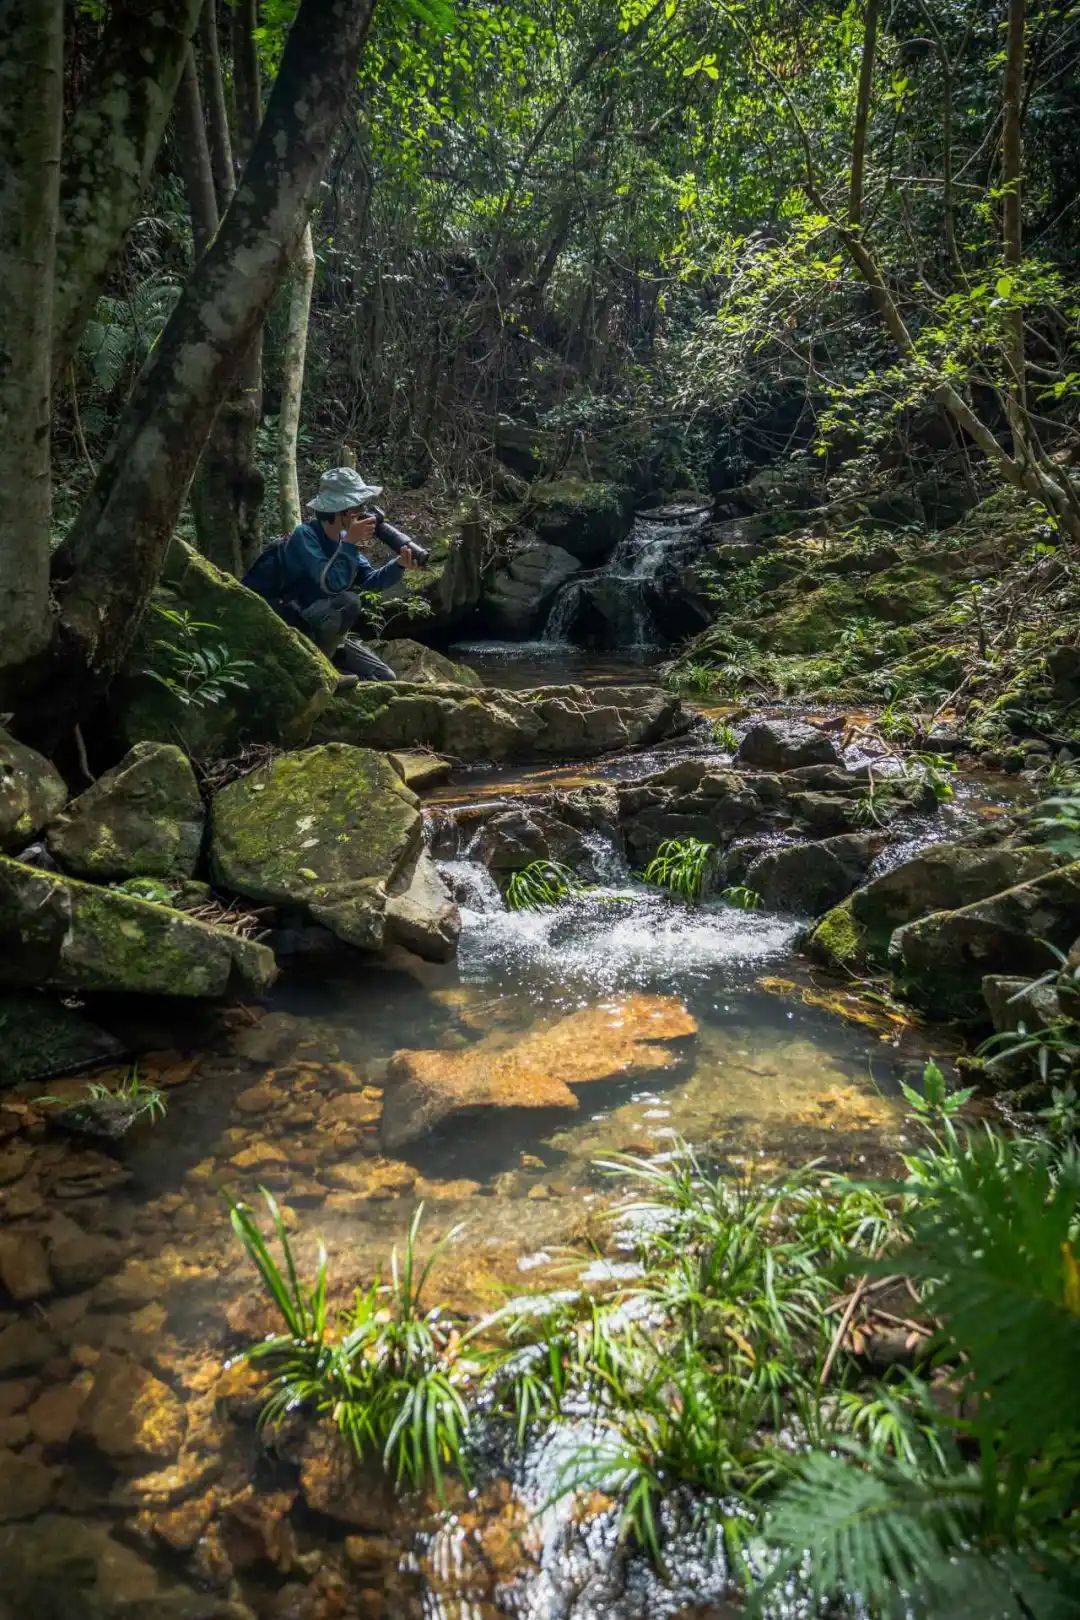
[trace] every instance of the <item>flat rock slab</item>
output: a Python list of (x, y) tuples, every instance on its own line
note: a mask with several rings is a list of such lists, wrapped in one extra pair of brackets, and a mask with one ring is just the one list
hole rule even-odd
[(509, 1046), (484, 1041), (465, 1051), (403, 1050), (395, 1053), (389, 1065), (381, 1132), (384, 1146), (393, 1150), (421, 1137), (452, 1116), (487, 1108), (558, 1108), (574, 1111), (579, 1105), (571, 1086), (670, 1067), (679, 1060), (669, 1043), (695, 1034), (698, 1025), (678, 999), (648, 995), (634, 995), (575, 1012)]
[(677, 697), (655, 686), (602, 687), (552, 686), (511, 691), (490, 687), (474, 690), (397, 682), (367, 682), (334, 700), (317, 723), (316, 737), (382, 749), (429, 748), (464, 761), (589, 758), (626, 748), (650, 744), (686, 731), (692, 720)]
[(24, 992), (0, 995), (0, 1028), (3, 1032), (3, 1054), (0, 1063), (0, 1085), (61, 1076), (112, 1061), (122, 1056), (125, 1049), (122, 1043), (76, 1010), (46, 996)]
[(421, 815), (417, 800), (384, 754), (336, 742), (282, 756), (224, 788), (212, 806), (211, 865), (216, 882), (227, 890), (263, 904), (294, 905), (348, 943), (374, 951), (383, 945), (387, 894), (397, 878), (407, 872), (421, 845)]
[(50, 852), (64, 869), (75, 875), (101, 881), (139, 876), (188, 878), (194, 873), (202, 842), (204, 811), (194, 773), (186, 755), (175, 745), (142, 741), (83, 793), (73, 800), (48, 829), (46, 840)]
[(72, 990), (119, 991), (189, 997), (220, 997), (237, 988), (264, 990), (277, 972), (273, 954), (266, 947), (166, 907), (0, 857), (0, 983)]

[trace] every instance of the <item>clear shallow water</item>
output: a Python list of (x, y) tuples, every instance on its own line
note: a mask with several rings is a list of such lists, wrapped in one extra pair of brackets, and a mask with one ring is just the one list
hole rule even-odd
[[(631, 882), (610, 851), (598, 850), (599, 890), (553, 913), (509, 913), (482, 868), (454, 863), (465, 923), (458, 962), (437, 966), (406, 957), (370, 966), (351, 953), (289, 972), (266, 1006), (225, 1011), (144, 1009), (133, 1029), (145, 1077), (168, 1088), (167, 1121), (128, 1140), (114, 1158), (34, 1128), (34, 1163), (17, 1171), (1, 1196), (20, 1198), (18, 1221), (62, 1237), (74, 1227), (114, 1247), (116, 1266), (22, 1311), (46, 1335), (48, 1355), (35, 1366), (0, 1375), (0, 1395), (18, 1401), (6, 1442), (49, 1474), (45, 1504), (0, 1531), (0, 1579), (19, 1594), (32, 1564), (37, 1587), (12, 1613), (70, 1620), (136, 1614), (318, 1619), (380, 1612), (364, 1591), (379, 1592), (385, 1614), (441, 1620), (487, 1620), (500, 1612), (533, 1620), (636, 1620), (679, 1613), (679, 1601), (719, 1602), (723, 1573), (688, 1547), (674, 1597), (616, 1551), (612, 1521), (599, 1512), (582, 1531), (562, 1508), (531, 1523), (551, 1470), (547, 1450), (532, 1451), (514, 1488), (502, 1480), (426, 1523), (415, 1557), (408, 1551), (421, 1514), (411, 1507), (400, 1524), (347, 1524), (296, 1496), (296, 1467), (256, 1450), (249, 1423), (236, 1423), (225, 1364), (274, 1325), (227, 1224), (223, 1192), (254, 1198), (265, 1184), (285, 1206), (308, 1272), (324, 1239), (337, 1299), (374, 1274), (423, 1197), (430, 1239), (461, 1220), (465, 1231), (436, 1269), (432, 1295), (465, 1312), (481, 1312), (508, 1295), (558, 1284), (563, 1245), (586, 1235), (599, 1246), (598, 1265), (617, 1264), (602, 1216), (612, 1191), (594, 1161), (613, 1152), (660, 1153), (685, 1136), (735, 1168), (821, 1161), (878, 1168), (897, 1145), (896, 1079), (926, 1051), (915, 1029), (854, 1023), (815, 1003), (812, 979), (793, 962), (793, 921), (709, 904), (696, 912)], [(377, 1134), (389, 1058), (402, 1047), (467, 1055), (483, 1068), (539, 1036), (568, 1069), (575, 1107), (495, 1111), (454, 1120), (393, 1156), (381, 1153)], [(107, 1356), (153, 1375), (184, 1435), (177, 1459), (100, 1451), (79, 1428), (60, 1440), (33, 1415), (41, 1396), (74, 1388)], [(655, 997), (693, 1026), (612, 1076), (590, 1079), (590, 1022)], [(296, 1549), (251, 1555), (235, 1526), (250, 1509), (252, 1476), (287, 1521)], [(207, 1520), (187, 1544), (169, 1516), (207, 1499)], [(370, 1571), (343, 1539), (358, 1530), (384, 1538)], [(580, 1055), (560, 1030), (581, 1018)], [(7, 1099), (17, 1110), (40, 1088)], [(77, 1094), (79, 1080), (49, 1088)]]

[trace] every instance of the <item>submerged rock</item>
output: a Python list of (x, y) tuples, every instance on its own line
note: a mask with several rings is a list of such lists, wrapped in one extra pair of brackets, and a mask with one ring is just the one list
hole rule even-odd
[[(149, 739), (172, 743), (179, 739), (187, 752), (202, 760), (237, 754), (246, 743), (259, 742), (294, 748), (307, 742), (314, 721), (336, 689), (337, 671), (309, 640), (289, 628), (264, 600), (179, 540), (172, 541), (160, 582), (114, 694), (120, 730), (130, 744)], [(177, 656), (224, 645), (232, 660), (245, 660), (223, 701), (184, 702), (166, 683), (177, 681)], [(165, 619), (157, 608), (190, 614), (190, 619), (211, 627), (186, 634)]]
[(50, 1503), (60, 1483), (62, 1473), (58, 1468), (47, 1465), (36, 1450), (14, 1451), (0, 1449), (0, 1523), (37, 1516)]
[(72, 990), (124, 991), (175, 996), (220, 997), (239, 987), (262, 991), (272, 980), (276, 970), (272, 952), (225, 929), (192, 919), (179, 911), (0, 857), (0, 982)]
[(190, 878), (196, 867), (202, 840), (204, 810), (192, 767), (183, 752), (173, 744), (141, 742), (70, 804), (48, 829), (46, 845), (62, 867), (77, 876), (100, 880), (143, 876)]
[(56, 768), (42, 755), (12, 737), (0, 727), (0, 851), (18, 852), (26, 847), (63, 807), (68, 797), (67, 787)]
[(693, 1035), (698, 1025), (678, 999), (642, 994), (575, 1012), (509, 1046), (484, 1041), (464, 1051), (405, 1050), (395, 1053), (389, 1065), (381, 1131), (384, 1146), (395, 1149), (422, 1136), (449, 1117), (482, 1108), (558, 1108), (575, 1111), (579, 1103), (570, 1086), (668, 1067), (679, 1059), (666, 1043)]
[(928, 846), (858, 890), (820, 920), (807, 940), (808, 953), (829, 965), (848, 969), (886, 965), (890, 939), (897, 928), (933, 911), (958, 908), (1045, 873), (1058, 864), (1054, 854), (1043, 848), (1028, 846), (986, 848), (954, 843), (942, 843)]
[(118, 1464), (168, 1461), (178, 1453), (187, 1427), (183, 1404), (170, 1388), (152, 1373), (126, 1356), (105, 1352), (95, 1365), (93, 1383), (80, 1414), (79, 1429), (106, 1457)]
[(988, 971), (1032, 978), (1059, 965), (1059, 952), (1069, 948), (1080, 926), (1080, 860), (956, 910), (937, 910), (896, 930), (889, 951), (913, 996), (940, 1014), (967, 1017), (983, 1013), (982, 985)]
[(383, 945), (387, 891), (419, 850), (421, 817), (417, 801), (384, 754), (336, 742), (279, 757), (227, 786), (213, 802), (210, 859), (216, 882), (230, 891), (261, 903), (298, 906), (344, 941), (374, 951)]
[(834, 741), (823, 732), (805, 723), (793, 721), (765, 720), (752, 725), (743, 737), (736, 754), (736, 762), (770, 771), (783, 771), (798, 767), (823, 764), (834, 765), (840, 763), (840, 754)]

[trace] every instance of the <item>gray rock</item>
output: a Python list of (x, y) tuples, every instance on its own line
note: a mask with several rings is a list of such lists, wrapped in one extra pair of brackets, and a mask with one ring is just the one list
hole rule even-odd
[(191, 877), (200, 853), (204, 820), (203, 806), (190, 762), (180, 749), (168, 743), (141, 742), (69, 805), (50, 827), (46, 836), (47, 848), (63, 868), (77, 876), (104, 881), (138, 876)]
[(792, 768), (811, 765), (836, 765), (840, 763), (840, 754), (833, 740), (823, 732), (801, 722), (766, 720), (752, 725), (743, 738), (736, 755), (736, 763), (774, 771), (784, 771)]
[(366, 949), (380, 950), (384, 939), (384, 913), (389, 890), (415, 860), (420, 844), (421, 818), (417, 800), (383, 753), (333, 743), (276, 757), (272, 762), (226, 786), (213, 803), (210, 857), (215, 880), (222, 888), (262, 903), (296, 906), (347, 942)]
[(1059, 960), (1054, 951), (1068, 949), (1080, 925), (1080, 862), (1075, 862), (956, 910), (939, 910), (899, 928), (893, 935), (889, 951), (914, 998), (941, 1014), (963, 1017), (978, 1016), (983, 1009), (982, 986), (987, 973), (1033, 978), (1056, 966)]
[(18, 852), (24, 849), (65, 805), (68, 795), (64, 780), (49, 760), (34, 750), (19, 742), (0, 727), (0, 851)]
[(582, 563), (559, 545), (540, 541), (520, 548), (512, 555), (507, 565), (493, 576), (487, 588), (484, 603), (485, 618), (497, 632), (512, 636), (524, 636), (541, 624), (547, 608), (560, 586), (581, 569)]
[(0, 1064), (0, 1085), (49, 1078), (72, 1073), (120, 1058), (125, 1050), (122, 1043), (76, 1010), (55, 999), (22, 991), (17, 994), (0, 994), (0, 1027), (3, 1033), (3, 1055)]
[(928, 846), (862, 887), (820, 921), (806, 944), (810, 954), (834, 967), (855, 968), (885, 964), (891, 935), (899, 926), (943, 907), (959, 908), (1048, 871), (1055, 865), (1055, 858), (1049, 851), (1031, 846), (985, 848), (956, 843), (942, 843)]
[(273, 955), (265, 947), (166, 907), (0, 857), (0, 983), (72, 990), (118, 991), (188, 997), (220, 997), (239, 987), (265, 990), (276, 972)]
[(456, 685), (478, 688), (482, 680), (475, 670), (453, 661), (434, 649), (409, 638), (398, 638), (387, 640), (375, 640), (367, 643), (394, 671), (400, 681), (424, 685)]
[(783, 845), (767, 851), (751, 863), (746, 872), (745, 883), (760, 894), (765, 907), (796, 914), (814, 915), (836, 904), (852, 891), (865, 876), (879, 842), (868, 835), (853, 834), (815, 842), (800, 842)]
[(434, 861), (426, 851), (421, 851), (408, 879), (399, 879), (400, 889), (387, 899), (384, 915), (387, 941), (403, 946), (430, 961), (448, 961), (455, 955), (461, 928), (460, 914)]
[(571, 476), (533, 483), (529, 492), (528, 520), (540, 539), (560, 547), (582, 563), (593, 564), (600, 562), (629, 531), (632, 519), (632, 500), (630, 492), (624, 486), (594, 482)]

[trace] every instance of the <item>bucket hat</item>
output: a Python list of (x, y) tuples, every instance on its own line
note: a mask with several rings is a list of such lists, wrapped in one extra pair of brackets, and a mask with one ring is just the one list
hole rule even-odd
[(334, 467), (323, 473), (317, 494), (306, 503), (308, 508), (317, 514), (332, 514), (363, 505), (381, 494), (383, 486), (374, 486), (367, 483), (355, 469), (347, 467)]

